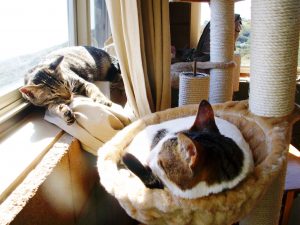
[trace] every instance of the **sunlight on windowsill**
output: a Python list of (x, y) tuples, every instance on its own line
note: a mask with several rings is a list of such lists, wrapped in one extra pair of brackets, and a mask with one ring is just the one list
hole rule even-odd
[(44, 156), (53, 144), (62, 134), (61, 129), (43, 120), (43, 116), (41, 112), (33, 112), (22, 120), (10, 134), (0, 139), (0, 175), (1, 179), (0, 184), (0, 204), (23, 179), (38, 163), (40, 159)]

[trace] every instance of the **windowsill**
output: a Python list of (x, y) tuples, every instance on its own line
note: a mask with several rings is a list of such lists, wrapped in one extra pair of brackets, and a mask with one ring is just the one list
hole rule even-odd
[(3, 137), (0, 138), (0, 175), (1, 179), (0, 186), (0, 203), (2, 203), (6, 198), (30, 172), (39, 162), (52, 146), (62, 135), (63, 131), (57, 127), (43, 120), (43, 114), (42, 110), (37, 112), (33, 112), (28, 115), (17, 124), (15, 126), (13, 130)]
[(0, 224), (8, 224), (12, 223), (21, 224), (36, 221), (37, 224), (42, 224), (46, 221), (53, 221), (53, 224), (65, 224), (64, 221), (72, 221), (66, 224), (72, 223), (79, 218), (85, 218), (85, 211), (94, 186), (99, 179), (95, 166), (96, 162), (95, 156), (90, 154), (86, 151), (82, 151), (79, 141), (59, 128), (43, 119), (44, 112), (33, 107), (28, 115), (19, 123), (14, 126), (13, 130), (0, 139)]

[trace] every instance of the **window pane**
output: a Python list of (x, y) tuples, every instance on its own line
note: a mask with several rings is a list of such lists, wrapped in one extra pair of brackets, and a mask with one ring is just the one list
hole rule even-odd
[(68, 19), (67, 0), (11, 0), (7, 1), (0, 1), (0, 26), (1, 30), (0, 41), (0, 95), (1, 95), (10, 90), (20, 87), (23, 83), (24, 74), (34, 65), (38, 63), (42, 56), (55, 49), (68, 45)]
[(92, 45), (99, 48), (103, 48), (104, 46), (104, 42), (110, 37), (111, 33), (108, 14), (107, 11), (106, 7), (105, 0), (91, 0), (90, 4), (91, 8), (90, 10), (91, 14), (91, 31)]

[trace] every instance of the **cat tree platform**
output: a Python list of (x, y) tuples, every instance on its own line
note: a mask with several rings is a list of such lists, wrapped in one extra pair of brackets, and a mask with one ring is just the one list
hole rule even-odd
[(277, 179), (286, 166), (288, 147), (290, 142), (291, 130), (292, 125), (296, 120), (300, 118), (300, 110), (296, 107), (291, 115), (279, 118), (269, 118), (256, 116), (249, 112), (248, 107), (248, 101), (242, 101), (240, 102), (230, 102), (214, 105), (215, 116), (225, 119), (236, 125), (242, 133), (245, 139), (249, 144), (253, 154), (255, 165), (254, 172), (236, 187), (218, 194), (214, 194), (209, 196), (191, 200), (174, 196), (166, 189), (163, 190), (146, 188), (139, 179), (121, 166), (121, 158), (128, 145), (138, 132), (142, 130), (148, 125), (155, 124), (180, 117), (195, 115), (197, 111), (197, 105), (190, 105), (158, 112), (145, 117), (131, 124), (117, 134), (114, 138), (99, 149), (98, 168), (101, 183), (109, 193), (116, 197), (121, 205), (130, 216), (148, 225), (155, 224), (180, 224), (219, 225), (230, 224), (239, 221), (243, 224), (251, 224), (251, 211), (258, 206), (259, 201), (264, 197), (264, 193), (269, 192), (270, 185), (278, 180)]

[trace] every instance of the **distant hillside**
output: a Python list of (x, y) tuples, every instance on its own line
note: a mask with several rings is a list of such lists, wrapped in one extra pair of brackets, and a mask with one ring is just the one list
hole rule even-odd
[(250, 20), (242, 18), (242, 28), (240, 32), (239, 36), (236, 42), (236, 52), (240, 53), (241, 57), (241, 61), (242, 66), (249, 66), (250, 64), (250, 43), (251, 29)]
[(51, 47), (35, 53), (31, 54), (24, 55), (17, 57), (5, 60), (0, 62), (0, 93), (7, 89), (17, 88), (23, 84), (23, 78), (26, 72), (40, 61), (43, 56), (56, 49), (68, 46), (68, 43), (64, 43), (59, 45)]

